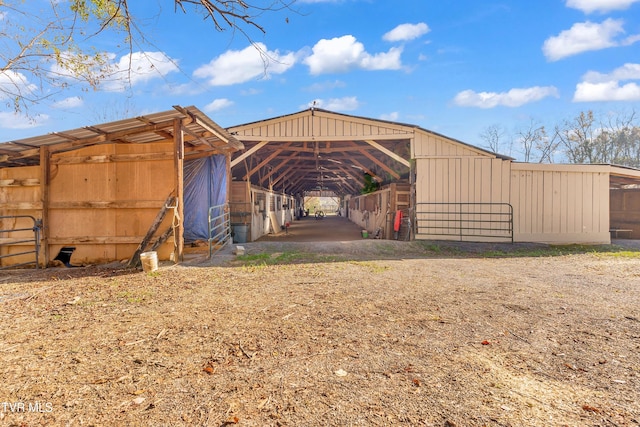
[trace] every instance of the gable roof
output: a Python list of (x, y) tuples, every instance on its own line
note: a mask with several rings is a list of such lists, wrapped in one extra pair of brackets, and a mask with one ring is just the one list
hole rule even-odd
[(247, 150), (235, 154), (231, 163), (233, 179), (238, 180), (250, 180), (252, 184), (290, 193), (326, 189), (338, 194), (358, 194), (365, 183), (365, 173), (371, 175), (377, 182), (409, 181), (410, 160), (414, 157), (429, 155), (432, 150), (437, 155), (442, 155), (443, 151), (458, 153), (464, 155), (507, 158), (444, 136), (414, 125), (337, 113), (322, 109), (312, 108), (303, 111), (226, 128), (229, 132), (243, 142)]

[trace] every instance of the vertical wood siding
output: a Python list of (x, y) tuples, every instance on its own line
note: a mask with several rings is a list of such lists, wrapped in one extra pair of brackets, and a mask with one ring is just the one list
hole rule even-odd
[[(453, 158), (416, 158), (417, 179), (416, 184), (417, 219), (418, 227), (417, 238), (428, 239), (434, 238), (441, 239), (482, 240), (487, 237), (497, 234), (510, 240), (508, 230), (498, 232), (480, 229), (488, 226), (486, 221), (499, 221), (507, 218), (508, 206), (502, 204), (509, 204), (510, 184), (509, 179), (510, 161), (487, 157), (457, 157)], [(471, 236), (456, 237), (456, 234), (470, 234)], [(432, 213), (422, 215), (420, 211)]]
[(513, 164), (511, 175), (511, 202), (514, 208), (514, 237), (515, 241), (558, 243), (610, 243), (609, 224), (609, 173), (604, 167), (594, 166), (585, 167), (564, 165), (547, 165)]
[(329, 115), (321, 112), (316, 112), (312, 115), (307, 112), (303, 113), (245, 125), (232, 128), (228, 130), (237, 134), (238, 138), (247, 137), (275, 138), (328, 137), (344, 137), (348, 139), (356, 139), (360, 137), (372, 137), (384, 135), (397, 135), (402, 138), (404, 136), (409, 137), (413, 136), (414, 128), (406, 126), (372, 120)]

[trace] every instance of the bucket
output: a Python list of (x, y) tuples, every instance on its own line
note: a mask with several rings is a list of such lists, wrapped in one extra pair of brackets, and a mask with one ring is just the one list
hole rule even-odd
[(366, 230), (362, 230), (362, 237), (364, 238), (368, 238), (368, 231)]
[(152, 272), (158, 270), (158, 261), (157, 252), (153, 251), (148, 252), (140, 253), (140, 258), (144, 273), (145, 272)]
[(238, 243), (247, 243), (248, 225), (244, 224), (235, 224), (237, 225), (233, 225), (234, 236), (233, 237), (233, 242)]

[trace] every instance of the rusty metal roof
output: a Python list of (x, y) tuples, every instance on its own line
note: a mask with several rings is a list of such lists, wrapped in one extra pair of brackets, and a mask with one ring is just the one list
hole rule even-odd
[(118, 143), (125, 144), (141, 144), (173, 140), (174, 125), (178, 119), (184, 132), (185, 152), (187, 153), (194, 150), (201, 154), (210, 152), (212, 154), (237, 151), (244, 148), (243, 144), (194, 106), (185, 107), (174, 106), (172, 110), (70, 130), (50, 133), (43, 135), (0, 143), (0, 167), (10, 167), (40, 165), (40, 147), (48, 147), (51, 153), (70, 151), (93, 145)]

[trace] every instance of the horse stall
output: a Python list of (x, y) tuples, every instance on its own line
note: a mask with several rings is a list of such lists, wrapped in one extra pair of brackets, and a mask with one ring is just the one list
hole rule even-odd
[(230, 210), (231, 225), (234, 242), (243, 243), (254, 241), (265, 235), (279, 233), (295, 219), (296, 207), (296, 201), (294, 197), (286, 194), (274, 192), (268, 189), (252, 185), (245, 181), (235, 181), (231, 183)]
[(368, 194), (357, 196), (348, 196), (345, 201), (348, 209), (347, 216), (352, 222), (360, 226), (365, 234), (374, 238), (401, 240), (409, 240), (411, 227), (408, 221), (410, 213), (410, 184), (401, 182), (390, 184), (379, 190)]
[(177, 107), (173, 110), (0, 144), (0, 267), (7, 268), (25, 265), (38, 267), (53, 265), (57, 260), (68, 266), (123, 261), (138, 264), (140, 253), (149, 250), (156, 251), (159, 260), (181, 261), (183, 257), (185, 238), (205, 237), (208, 203), (222, 204), (227, 202), (230, 153), (243, 148), (242, 144), (195, 107)]

